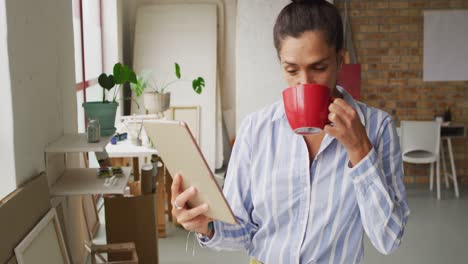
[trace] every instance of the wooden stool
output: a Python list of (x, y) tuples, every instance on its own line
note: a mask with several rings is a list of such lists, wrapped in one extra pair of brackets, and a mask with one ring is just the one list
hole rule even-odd
[[(134, 242), (126, 243), (121, 243), (102, 245), (91, 244), (91, 243), (85, 240), (85, 247), (91, 254), (91, 260), (92, 264), (100, 263), (111, 264), (138, 264), (139, 262)], [(130, 259), (123, 261), (115, 261), (109, 262), (102, 254), (105, 253), (128, 253)], [(97, 262), (97, 258), (99, 261), (101, 262)]]
[(180, 226), (177, 222), (172, 215), (171, 191), (171, 187), (173, 180), (164, 163), (160, 157), (153, 154), (152, 163), (158, 164), (160, 161), (162, 165), (157, 167), (158, 171), (157, 178), (156, 196), (157, 201), (156, 201), (158, 208), (157, 207), (158, 217), (158, 231), (159, 237), (166, 237), (165, 217), (167, 213), (168, 222), (173, 222), (175, 226)]

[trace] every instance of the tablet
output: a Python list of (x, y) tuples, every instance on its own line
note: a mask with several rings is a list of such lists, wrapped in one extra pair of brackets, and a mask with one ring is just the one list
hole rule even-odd
[(159, 154), (172, 177), (179, 173), (183, 176), (183, 190), (193, 186), (198, 189), (197, 196), (189, 201), (188, 205), (192, 208), (205, 203), (209, 205), (209, 210), (205, 215), (214, 219), (233, 224), (237, 224), (235, 217), (213, 175), (199, 147), (186, 123), (180, 121), (144, 120), (143, 124), (146, 132)]

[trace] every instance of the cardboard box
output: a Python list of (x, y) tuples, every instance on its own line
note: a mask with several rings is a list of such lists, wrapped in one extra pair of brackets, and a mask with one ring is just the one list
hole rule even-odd
[[(104, 198), (106, 227), (107, 243), (121, 243), (134, 242), (135, 244), (140, 264), (158, 264), (157, 225), (157, 217), (155, 200), (156, 194), (152, 194), (131, 196), (108, 196)], [(128, 259), (129, 256), (124, 253), (114, 253), (109, 255), (109, 261), (116, 261)], [(132, 191), (138, 188), (131, 188)]]

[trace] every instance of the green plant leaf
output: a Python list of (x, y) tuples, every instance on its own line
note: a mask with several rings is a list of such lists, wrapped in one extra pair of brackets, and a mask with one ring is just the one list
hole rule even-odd
[(122, 68), (121, 75), (121, 79), (119, 81), (121, 82), (118, 84), (122, 84), (128, 81), (130, 77), (130, 71), (128, 67), (127, 66), (123, 66)]
[(137, 77), (134, 71), (130, 69), (129, 68), (130, 73), (129, 71), (129, 82), (135, 84), (137, 83)]
[(198, 94), (201, 94), (202, 91), (205, 86), (205, 81), (202, 77), (198, 77), (198, 78), (193, 80), (192, 83), (192, 87), (194, 91)]
[(111, 90), (115, 85), (114, 77), (111, 75), (108, 76), (104, 73), (102, 73), (98, 78), (98, 82), (100, 85), (102, 87), (107, 90)]
[(178, 63), (175, 63), (175, 74), (178, 79), (179, 79), (181, 78), (180, 67)]
[(136, 81), (136, 75), (134, 76), (130, 76), (135, 73), (127, 66), (119, 63), (116, 63), (114, 66), (113, 70), (114, 78), (116, 84), (122, 84), (126, 82), (130, 82), (134, 81), (134, 84)]
[(114, 78), (116, 84), (121, 84), (122, 76), (122, 69), (123, 67), (121, 63), (116, 63), (113, 68), (113, 72)]
[(130, 86), (131, 89), (137, 96), (138, 97), (142, 95), (144, 90), (146, 87), (146, 81), (142, 78), (140, 77), (137, 81), (136, 83), (131, 83)]
[[(131, 82), (130, 85), (131, 90), (135, 93), (138, 97), (142, 95), (145, 89), (150, 86), (151, 76), (151, 71), (143, 71), (143, 72), (139, 74), (136, 78), (136, 82)], [(131, 79), (134, 77), (130, 76), (130, 80)], [(133, 74), (134, 73), (130, 74), (133, 75)]]

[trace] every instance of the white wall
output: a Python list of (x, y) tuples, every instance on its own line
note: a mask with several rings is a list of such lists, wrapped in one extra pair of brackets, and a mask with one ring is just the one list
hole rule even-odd
[[(77, 132), (74, 50), (71, 1), (55, 0), (32, 1), (26, 0), (6, 0), (6, 15), (8, 35), (8, 54), (11, 84), (12, 112), (14, 141), (13, 150), (9, 151), (15, 157), (7, 164), (14, 164), (16, 171), (16, 181), (18, 185), (30, 178), (37, 175), (45, 169), (44, 151), (46, 145), (59, 137), (65, 132)], [(67, 216), (67, 235), (69, 239), (69, 246), (74, 263), (83, 263), (83, 242), (84, 236), (80, 197), (73, 197), (67, 200), (68, 207)], [(0, 94), (2, 102), (1, 109), (3, 114), (4, 107), (3, 102), (7, 78), (1, 78), (3, 83)], [(0, 76), (3, 77), (4, 71), (3, 64), (0, 68)], [(2, 53), (4, 49), (0, 48), (0, 58), (5, 58)], [(3, 178), (0, 185), (4, 184)]]
[(13, 140), (14, 140), (13, 129), (13, 120), (12, 103), (10, 79), (10, 73), (8, 61), (7, 29), (5, 6), (5, 2), (1, 0), (0, 5), (0, 80), (2, 80), (2, 87), (0, 90), (0, 124), (2, 124), (2, 129), (0, 129), (0, 168), (2, 168), (2, 172), (0, 176), (0, 200), (5, 196), (16, 188), (16, 177)]
[(281, 99), (281, 92), (287, 85), (281, 74), (279, 62), (273, 42), (273, 27), (277, 16), (283, 7), (291, 1), (287, 0), (258, 0), (254, 1), (248, 0), (238, 0), (237, 31), (237, 60), (236, 71), (237, 75), (236, 96), (236, 127), (238, 127), (247, 114)]
[(76, 127), (76, 113), (74, 63), (72, 18), (71, 1), (51, 0), (38, 1), (16, 0), (6, 1), (11, 85), (13, 107), (15, 159), (16, 163), (16, 176), (18, 185), (33, 176), (44, 170), (44, 147), (67, 131), (73, 131)]

